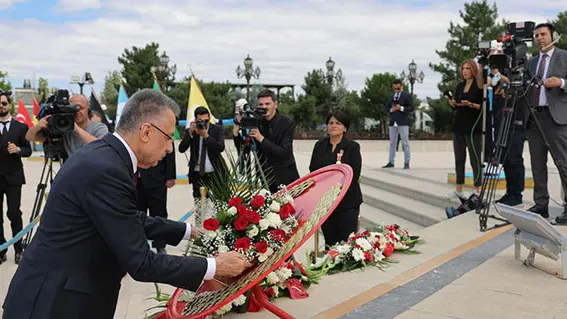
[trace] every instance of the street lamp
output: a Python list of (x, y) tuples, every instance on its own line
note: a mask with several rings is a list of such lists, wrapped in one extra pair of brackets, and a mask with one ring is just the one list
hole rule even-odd
[(334, 70), (335, 62), (329, 56), (329, 60), (326, 61), (327, 75), (327, 80), (330, 86), (331, 84), (331, 87), (334, 79), (338, 79), (342, 77), (342, 70), (340, 69), (338, 70), (336, 74), (335, 74)]
[(165, 80), (165, 85), (164, 89), (167, 89), (167, 79), (169, 74), (175, 74), (176, 72), (176, 66), (174, 66), (170, 68), (169, 65), (170, 59), (166, 53), (165, 50), (162, 55), (160, 57), (160, 64), (157, 66), (152, 66), (151, 68), (151, 72), (158, 73), (156, 76), (158, 78), (158, 82), (161, 79)]
[(413, 91), (414, 85), (415, 82), (422, 83), (425, 76), (423, 72), (424, 71), (420, 71), (419, 76), (417, 73), (417, 66), (413, 59), (412, 58), (412, 62), (408, 65), (409, 74), (407, 76), (403, 70), (400, 76), (402, 81), (411, 83), (410, 84), (410, 90), (412, 95), (413, 95)]
[(240, 78), (245, 77), (247, 82), (247, 101), (250, 101), (250, 82), (251, 78), (254, 78), (259, 79), (259, 77), (261, 72), (259, 67), (253, 68), (253, 59), (248, 56), (250, 55), (247, 55), (243, 62), (244, 64), (244, 68), (241, 68), (240, 65), (235, 70), (238, 78)]
[(72, 76), (71, 79), (70, 84), (78, 84), (80, 87), (80, 93), (82, 96), (83, 92), (83, 86), (88, 83), (88, 84), (92, 85), (95, 83), (90, 73), (88, 72), (87, 72), (82, 76), (84, 77), (76, 76)]

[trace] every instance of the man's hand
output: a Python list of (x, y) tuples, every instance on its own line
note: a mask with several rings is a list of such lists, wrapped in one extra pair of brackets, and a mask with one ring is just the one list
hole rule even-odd
[(255, 128), (250, 131), (250, 136), (254, 138), (259, 142), (262, 143), (264, 139), (264, 137), (260, 132), (258, 128)]
[(544, 80), (544, 86), (547, 88), (561, 87), (562, 83), (562, 81), (560, 78), (556, 77), (552, 77)]
[(82, 133), (80, 132), (83, 131), (85, 130), (83, 129), (78, 125), (75, 122), (74, 128), (74, 132), (78, 134)]
[(15, 154), (19, 153), (20, 150), (19, 149), (16, 145), (10, 142), (8, 142), (8, 153), (11, 154)]
[(37, 126), (43, 129), (47, 129), (48, 127), (48, 119), (53, 115), (48, 115), (40, 119), (36, 125)]
[(174, 179), (170, 179), (172, 180), (167, 180), (166, 182), (166, 186), (167, 188), (171, 188), (171, 187), (175, 186), (176, 180)]
[(190, 133), (192, 134), (196, 132), (197, 131), (196, 126), (196, 125), (195, 121), (191, 121), (190, 124)]
[(232, 252), (221, 253), (215, 258), (216, 264), (216, 270), (215, 277), (235, 277), (241, 274), (247, 269), (252, 266), (243, 255), (234, 251), (230, 251)]
[(192, 226), (191, 229), (191, 235), (190, 235), (192, 239), (196, 239), (202, 236), (202, 235), (205, 231), (205, 229), (204, 228)]
[(392, 108), (392, 112), (395, 112), (401, 110), (401, 106), (398, 104), (394, 105)]
[(204, 138), (208, 138), (209, 137), (208, 130), (207, 128), (206, 128), (202, 130), (198, 130), (196, 131), (198, 135)]

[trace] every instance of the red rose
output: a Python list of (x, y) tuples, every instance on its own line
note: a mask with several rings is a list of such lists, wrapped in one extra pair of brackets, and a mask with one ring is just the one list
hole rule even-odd
[(250, 211), (252, 212), (249, 212), (247, 217), (250, 223), (256, 224), (257, 225), (261, 219), (261, 215), (254, 211)]
[(218, 220), (214, 218), (210, 218), (206, 220), (205, 220), (203, 224), (203, 227), (207, 230), (212, 231), (216, 231), (219, 227), (220, 224)]
[(364, 254), (366, 262), (367, 261), (372, 261), (373, 259), (373, 255), (368, 251), (367, 250)]
[(268, 297), (273, 297), (275, 294), (275, 292), (273, 288), (271, 287), (267, 287), (269, 288), (266, 288), (265, 292)]
[(282, 206), (279, 212), (279, 214), (282, 220), (289, 218), (289, 216), (295, 213), (295, 208), (290, 203), (286, 203), (286, 204)]
[(257, 252), (261, 254), (265, 254), (268, 249), (268, 245), (265, 241), (261, 241), (259, 242), (254, 244), (254, 247)]
[(247, 207), (245, 206), (241, 206), (239, 207), (238, 208), (238, 215), (241, 217), (246, 217), (248, 215), (249, 211)]
[(259, 195), (255, 195), (252, 200), (251, 203), (252, 208), (254, 209), (258, 209), (263, 206), (264, 206), (265, 202), (265, 198), (263, 196)]
[(293, 265), (292, 262), (290, 262), (283, 265), (285, 266), (285, 267), (292, 271), (296, 270), (295, 269), (294, 263)]
[(285, 239), (285, 233), (283, 230), (279, 229), (274, 229), (269, 232), (271, 237), (278, 242), (282, 243)]
[(390, 243), (388, 243), (385, 248), (383, 252), (383, 255), (386, 257), (388, 257), (393, 253), (394, 249), (394, 244)]
[(251, 247), (251, 243), (249, 238), (248, 237), (244, 237), (236, 240), (235, 245), (234, 244), (235, 249), (241, 249), (245, 251), (247, 250)]
[(228, 204), (229, 208), (235, 206), (233, 207), (237, 207), (237, 208), (241, 206), (243, 201), (242, 200), (241, 198), (237, 197), (230, 199)]
[(374, 245), (375, 248), (380, 248), (380, 243), (378, 240)]
[(236, 230), (241, 231), (245, 230), (248, 227), (249, 223), (248, 219), (245, 217), (238, 217), (234, 222), (234, 226)]

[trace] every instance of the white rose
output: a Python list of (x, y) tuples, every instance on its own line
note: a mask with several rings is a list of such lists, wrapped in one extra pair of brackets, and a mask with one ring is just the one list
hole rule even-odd
[(264, 197), (265, 197), (271, 193), (269, 191), (265, 189), (260, 189), (262, 190), (258, 191), (258, 195), (260, 195)]
[(220, 245), (218, 248), (218, 252), (221, 253), (228, 252), (229, 250), (229, 248), (225, 245)]
[(232, 207), (227, 210), (229, 211), (227, 211), (229, 215), (234, 216), (236, 215), (238, 211), (236, 207), (232, 206)]
[(289, 203), (293, 205), (294, 201), (293, 197), (291, 195), (287, 194), (283, 196), (282, 201), (285, 203), (283, 204), (288, 203)]
[(275, 284), (279, 282), (279, 277), (275, 274), (277, 273), (271, 272), (266, 278), (268, 284)]
[(272, 212), (276, 212), (276, 213), (280, 211), (281, 207), (281, 206), (277, 201), (273, 201), (270, 206), (269, 208)]
[(281, 282), (284, 282), (292, 276), (292, 272), (289, 268), (285, 267), (276, 271), (276, 273), (278, 276)]
[(242, 305), (246, 302), (246, 297), (243, 295), (241, 295), (235, 299), (232, 303), (237, 307), (241, 306)]
[(372, 246), (366, 239), (362, 238), (358, 238), (355, 242), (361, 247), (363, 251), (367, 251), (372, 249)]
[(206, 231), (206, 234), (209, 238), (214, 239), (217, 235), (216, 231)]
[(247, 232), (247, 236), (251, 238), (256, 237), (254, 236), (258, 235), (259, 231), (257, 227), (255, 226), (254, 226), (249, 230)]
[(266, 219), (261, 219), (259, 223), (260, 230), (263, 231), (267, 229), (270, 225), (270, 221), (269, 221)]
[(282, 223), (281, 217), (278, 214), (274, 213), (269, 213), (266, 217), (266, 218), (269, 222), (270, 226), (275, 227), (273, 228), (278, 228)]

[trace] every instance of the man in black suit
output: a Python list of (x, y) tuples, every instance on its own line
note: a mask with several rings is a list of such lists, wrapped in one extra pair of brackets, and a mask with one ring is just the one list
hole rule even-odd
[[(171, 152), (155, 166), (147, 169), (139, 169), (137, 176), (138, 206), (138, 210), (145, 212), (149, 211), (150, 217), (161, 217), (167, 219), (168, 215), (167, 210), (167, 190), (175, 185), (176, 175), (176, 169), (175, 152)], [(152, 245), (158, 253), (166, 253), (165, 248), (167, 244), (163, 241), (153, 241)]]
[[(7, 202), (7, 216), (11, 223), (12, 235), (14, 236), (21, 231), (23, 226), (22, 217), (22, 213), (20, 209), (22, 185), (25, 184), (25, 177), (21, 157), (29, 157), (32, 153), (30, 144), (25, 138), (28, 128), (28, 126), (13, 119), (10, 114), (10, 93), (2, 91), (0, 91), (0, 245), (6, 242), (3, 225), (3, 201), (5, 195)], [(14, 243), (15, 257), (15, 263), (18, 264), (21, 258), (22, 252), (21, 240)], [(0, 265), (7, 260), (6, 254), (7, 249), (0, 252)]]
[(207, 185), (208, 181), (212, 179), (215, 174), (224, 174), (226, 167), (221, 154), (225, 148), (223, 131), (220, 126), (210, 123), (210, 114), (207, 108), (200, 106), (194, 110), (195, 121), (191, 121), (189, 129), (186, 129), (184, 137), (179, 146), (179, 152), (182, 153), (190, 149), (190, 156), (188, 177), (189, 183), (193, 184), (193, 195), (194, 201), (200, 197), (199, 187)]
[[(293, 143), (295, 124), (293, 120), (279, 113), (277, 109), (278, 105), (275, 94), (271, 90), (267, 89), (262, 91), (258, 95), (258, 108), (266, 109), (264, 119), (260, 121), (259, 127), (251, 129), (250, 135), (254, 140), (253, 145), (261, 162), (265, 173), (273, 176), (269, 188), (272, 193), (277, 192), (280, 185), (287, 185), (298, 179), (299, 175), (296, 164), (293, 152)], [(234, 139), (237, 149), (241, 148), (241, 139)]]
[(413, 99), (411, 94), (403, 91), (403, 82), (399, 79), (395, 79), (393, 82), (394, 93), (387, 103), (384, 107), (385, 112), (389, 115), (389, 131), (390, 143), (389, 162), (382, 168), (389, 168), (394, 167), (398, 136), (401, 137), (404, 153), (404, 169), (410, 169), (410, 156), (409, 133), (410, 120), (409, 115), (413, 110)]
[(137, 281), (163, 283), (195, 291), (205, 279), (224, 276), (233, 277), (240, 274), (250, 265), (241, 254), (234, 252), (223, 253), (214, 258), (185, 257), (153, 253), (147, 243), (148, 239), (165, 241), (171, 245), (178, 245), (182, 239), (196, 236), (198, 231), (189, 224), (151, 217), (136, 210), (137, 198), (134, 176), (137, 169), (155, 166), (166, 154), (173, 151), (172, 144), (178, 106), (169, 98), (160, 92), (145, 88), (132, 95), (126, 104), (115, 132), (82, 147), (71, 156), (55, 177), (37, 232), (27, 249), (10, 285), (4, 304), (3, 319), (56, 318), (112, 318), (115, 311), (121, 280), (127, 271)]

